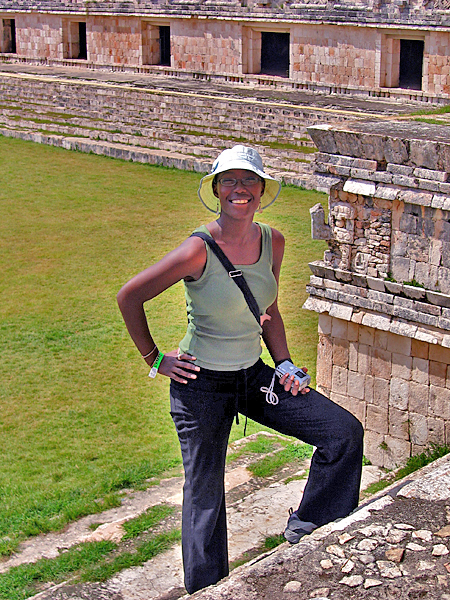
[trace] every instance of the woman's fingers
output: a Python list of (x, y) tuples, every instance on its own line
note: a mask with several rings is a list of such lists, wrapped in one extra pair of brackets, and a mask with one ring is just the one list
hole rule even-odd
[[(305, 388), (299, 389), (300, 383), (297, 379), (296, 381), (294, 376), (289, 376), (287, 373), (280, 378), (280, 384), (284, 386), (285, 391), (290, 391), (295, 397), (298, 393), (305, 394), (311, 390), (309, 388)], [(301, 368), (306, 372), (308, 370), (305, 368)]]
[(197, 359), (190, 355), (182, 353), (178, 350), (176, 351), (172, 351), (165, 354), (158, 371), (163, 375), (167, 376), (181, 383), (187, 383), (189, 379), (194, 379), (197, 377), (196, 373), (201, 369), (193, 362)]

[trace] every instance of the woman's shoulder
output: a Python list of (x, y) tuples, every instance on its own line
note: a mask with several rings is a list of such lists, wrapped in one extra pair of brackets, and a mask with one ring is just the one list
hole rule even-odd
[(269, 224), (263, 223), (258, 222), (258, 224), (261, 229), (263, 236), (266, 236), (272, 240), (273, 245), (284, 245), (284, 237), (282, 233), (276, 229), (272, 228)]

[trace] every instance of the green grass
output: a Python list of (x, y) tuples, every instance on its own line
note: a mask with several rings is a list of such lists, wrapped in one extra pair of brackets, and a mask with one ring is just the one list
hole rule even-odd
[(82, 570), (87, 572), (91, 566), (101, 561), (115, 548), (115, 544), (107, 541), (77, 545), (54, 559), (42, 559), (34, 563), (21, 565), (11, 569), (6, 573), (0, 575), (0, 598), (6, 600), (23, 600), (36, 592), (36, 585), (51, 581), (55, 583), (62, 581), (72, 573)]
[(285, 448), (271, 455), (267, 456), (256, 462), (249, 465), (248, 468), (255, 477), (269, 477), (286, 464), (295, 461), (299, 462), (311, 457), (313, 453), (313, 447), (307, 444), (301, 444), (291, 443)]
[(124, 569), (139, 566), (159, 554), (167, 550), (181, 539), (181, 530), (177, 529), (155, 535), (137, 545), (133, 551), (119, 552), (116, 544), (106, 541), (81, 544), (61, 553), (56, 559), (41, 559), (35, 563), (30, 563), (11, 568), (8, 572), (0, 575), (0, 600), (24, 600), (39, 591), (41, 585), (48, 583), (57, 584), (69, 579), (72, 584), (80, 582), (105, 581)]
[(174, 507), (168, 505), (160, 504), (149, 508), (148, 510), (134, 519), (128, 521), (123, 524), (123, 528), (125, 529), (126, 533), (123, 539), (131, 539), (136, 537), (170, 515), (174, 513)]
[(259, 437), (255, 440), (250, 441), (233, 452), (227, 455), (227, 463), (231, 463), (239, 458), (244, 455), (253, 454), (264, 454), (272, 452), (276, 449), (276, 442), (283, 443), (283, 440), (279, 439), (275, 440), (264, 436), (257, 436)]
[(393, 483), (406, 477), (410, 474), (414, 472), (449, 453), (450, 453), (450, 447), (443, 445), (441, 446), (433, 444), (423, 452), (408, 459), (405, 466), (398, 469), (396, 473), (391, 476), (370, 485), (363, 491), (363, 496), (366, 497), (378, 493)]
[[(7, 554), (26, 536), (59, 529), (74, 519), (119, 504), (121, 489), (150, 485), (147, 481), (181, 465), (179, 447), (169, 412), (168, 379), (159, 377), (151, 381), (147, 376), (148, 369), (129, 339), (114, 298), (123, 283), (183, 241), (196, 226), (211, 219), (196, 197), (200, 175), (121, 161), (0, 137), (0, 163), (3, 177), (0, 189), (0, 292), (0, 355), (0, 552)], [(307, 262), (321, 258), (326, 244), (311, 240), (309, 208), (326, 195), (284, 186), (280, 199), (259, 218), (282, 231), (287, 241), (279, 299), (295, 363), (308, 366), (314, 381), (317, 338), (317, 315), (300, 309), (307, 296), (305, 286), (310, 274)], [(186, 320), (183, 287), (179, 283), (146, 306), (151, 328), (160, 349), (175, 349), (184, 334)], [(233, 427), (231, 440), (242, 437), (244, 423)], [(262, 429), (249, 422), (248, 434)]]

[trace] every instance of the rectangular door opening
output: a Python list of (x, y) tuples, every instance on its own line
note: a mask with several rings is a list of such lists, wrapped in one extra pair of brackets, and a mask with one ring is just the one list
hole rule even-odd
[(422, 88), (422, 72), (423, 66), (424, 44), (423, 40), (400, 39), (400, 57), (399, 80), (399, 88), (421, 90)]
[(261, 37), (261, 74), (273, 75), (283, 77), (289, 77), (290, 51), (290, 33), (262, 32)]
[(170, 26), (159, 26), (159, 35), (160, 57), (160, 65), (165, 66), (170, 66)]

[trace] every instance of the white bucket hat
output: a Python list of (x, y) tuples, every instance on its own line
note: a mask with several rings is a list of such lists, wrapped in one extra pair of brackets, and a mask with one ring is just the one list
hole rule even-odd
[(273, 178), (264, 172), (263, 164), (261, 157), (257, 151), (251, 148), (236, 144), (233, 148), (224, 150), (214, 162), (210, 173), (201, 179), (198, 191), (198, 196), (206, 208), (212, 212), (216, 213), (217, 205), (217, 197), (214, 195), (212, 183), (215, 176), (220, 173), (233, 169), (239, 169), (252, 171), (265, 180), (265, 189), (261, 199), (261, 209), (265, 209), (276, 200), (281, 190), (281, 184)]

